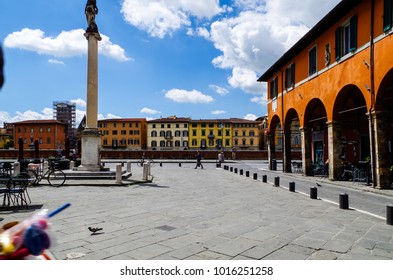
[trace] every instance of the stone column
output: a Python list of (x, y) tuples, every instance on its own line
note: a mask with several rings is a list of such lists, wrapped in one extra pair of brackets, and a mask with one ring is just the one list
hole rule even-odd
[(101, 136), (98, 127), (98, 42), (101, 38), (98, 32), (91, 31), (93, 32), (86, 32), (85, 36), (88, 42), (88, 53), (87, 76), (87, 97), (86, 104), (87, 108), (86, 113), (86, 126), (81, 135), (82, 152), (81, 157), (81, 165), (76, 169), (83, 171), (96, 171), (103, 170), (100, 157), (101, 143)]
[(283, 131), (283, 151), (282, 155), (283, 159), (282, 158), (283, 166), (283, 172), (290, 173), (292, 172), (291, 163), (292, 159), (291, 152), (291, 133), (290, 129), (286, 129), (286, 127)]
[(336, 179), (340, 171), (341, 167), (341, 163), (342, 159), (340, 158), (341, 152), (341, 139), (342, 135), (341, 130), (341, 126), (336, 122), (327, 122), (328, 132), (328, 148), (329, 170), (329, 179), (332, 180)]
[[(372, 121), (374, 125), (375, 133), (374, 131), (375, 147), (375, 169), (373, 177), (375, 183), (373, 185), (380, 189), (391, 188), (390, 181), (389, 163), (388, 154), (388, 145), (387, 132), (389, 128), (388, 115), (384, 112), (372, 112)], [(371, 143), (372, 146), (372, 140)]]
[(312, 154), (311, 143), (311, 132), (309, 128), (307, 127), (302, 127), (301, 129), (300, 127), (301, 137), (302, 153), (302, 157), (303, 175), (309, 176), (314, 174), (313, 173), (312, 158), (311, 152)]

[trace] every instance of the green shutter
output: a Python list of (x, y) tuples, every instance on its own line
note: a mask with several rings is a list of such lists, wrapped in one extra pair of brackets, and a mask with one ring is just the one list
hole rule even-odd
[(391, 29), (392, 27), (392, 0), (384, 0), (384, 8), (383, 25), (383, 31), (385, 32)]
[(340, 27), (336, 29), (335, 34), (335, 57), (336, 61), (340, 59), (341, 57), (341, 45), (342, 47), (341, 38), (342, 28)]
[(357, 48), (357, 41), (358, 19), (357, 14), (350, 19), (350, 51), (352, 52), (356, 50)]

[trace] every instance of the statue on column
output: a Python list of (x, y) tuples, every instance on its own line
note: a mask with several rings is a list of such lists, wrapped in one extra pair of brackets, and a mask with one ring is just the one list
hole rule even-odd
[(95, 21), (95, 15), (98, 14), (98, 9), (96, 5), (96, 0), (88, 0), (86, 4), (85, 11), (86, 18), (88, 26), (86, 30), (86, 32), (97, 32), (98, 34), (98, 29), (97, 25)]

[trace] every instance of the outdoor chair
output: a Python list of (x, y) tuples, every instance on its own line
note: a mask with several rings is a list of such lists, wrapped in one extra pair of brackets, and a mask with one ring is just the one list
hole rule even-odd
[(2, 205), (3, 207), (7, 205), (9, 206), (11, 202), (11, 198), (9, 195), (9, 183), (11, 179), (11, 176), (7, 174), (2, 173), (1, 175), (0, 173), (0, 199), (2, 199)]
[(28, 174), (24, 173), (21, 173), (11, 178), (9, 182), (9, 195), (14, 206), (26, 206), (32, 202), (28, 193), (29, 178)]

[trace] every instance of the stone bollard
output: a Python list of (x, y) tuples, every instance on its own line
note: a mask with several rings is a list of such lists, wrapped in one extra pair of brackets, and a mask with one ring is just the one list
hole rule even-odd
[(253, 173), (253, 179), (256, 180), (257, 180), (258, 174), (257, 173)]
[(122, 166), (121, 164), (117, 164), (116, 167), (116, 184), (121, 184), (122, 182)]
[(15, 162), (13, 165), (14, 171), (14, 176), (19, 174), (20, 172), (20, 164), (19, 162)]
[(313, 199), (317, 199), (317, 187), (311, 187), (310, 190), (310, 198)]
[(291, 192), (295, 192), (295, 182), (289, 182), (289, 191)]
[(274, 178), (274, 185), (275, 187), (279, 187), (280, 185), (280, 176), (279, 178), (278, 176)]
[(75, 166), (75, 161), (70, 161), (70, 168), (72, 171)]
[(263, 175), (262, 177), (262, 181), (263, 183), (267, 183), (267, 175)]
[(393, 225), (393, 205), (390, 204), (386, 206), (386, 221), (388, 225)]
[(150, 164), (148, 163), (144, 163), (143, 166), (143, 177), (142, 179), (146, 181), (147, 179), (148, 181), (148, 175), (150, 175)]
[(131, 172), (131, 161), (127, 161), (127, 167), (126, 168), (127, 172)]
[(339, 208), (342, 209), (349, 209), (349, 201), (348, 194), (344, 193), (340, 193), (339, 196)]
[(250, 176), (250, 172), (248, 171), (245, 172), (247, 178), (248, 177)]

